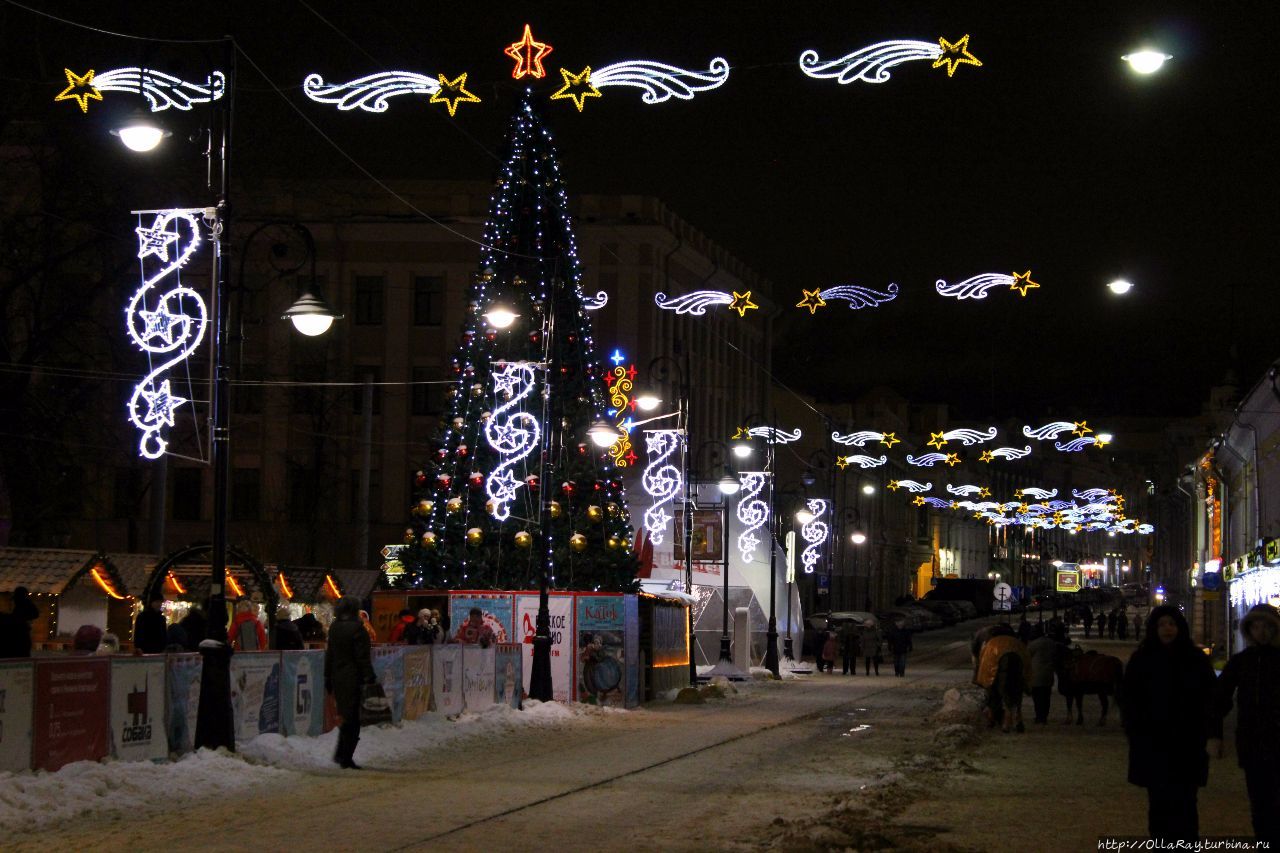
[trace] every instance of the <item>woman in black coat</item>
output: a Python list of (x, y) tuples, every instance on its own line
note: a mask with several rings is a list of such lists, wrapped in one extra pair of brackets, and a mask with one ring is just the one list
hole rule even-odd
[(1192, 642), (1186, 620), (1174, 606), (1155, 607), (1148, 618), (1146, 637), (1131, 659), (1124, 677), (1121, 696), (1122, 721), (1129, 744), (1128, 782), (1148, 789), (1149, 805), (1149, 833), (1152, 838), (1170, 840), (1199, 838), (1197, 803), (1198, 788), (1207, 785), (1208, 771), (1207, 741), (1214, 726), (1213, 701), (1216, 678), (1208, 658)]
[(364, 686), (375, 681), (369, 636), (359, 618), (360, 600), (354, 596), (343, 596), (334, 607), (335, 619), (330, 627), (325, 655), (325, 688), (334, 695), (337, 712), (341, 719), (334, 761), (345, 769), (360, 769), (353, 759), (360, 732), (360, 712)]

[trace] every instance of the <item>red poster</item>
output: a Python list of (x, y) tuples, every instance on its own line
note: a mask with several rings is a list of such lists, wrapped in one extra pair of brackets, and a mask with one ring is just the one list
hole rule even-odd
[(110, 685), (110, 659), (106, 657), (86, 657), (57, 660), (36, 660), (35, 721), (33, 737), (33, 767), (53, 772), (69, 763), (82, 760), (99, 761), (109, 753)]

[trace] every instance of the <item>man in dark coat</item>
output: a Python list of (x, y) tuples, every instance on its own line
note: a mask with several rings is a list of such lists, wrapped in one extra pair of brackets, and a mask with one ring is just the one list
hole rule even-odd
[(893, 657), (895, 676), (904, 678), (906, 665), (907, 653), (913, 650), (913, 645), (910, 631), (903, 624), (892, 620), (889, 632), (885, 638)]
[(1085, 609), (1082, 620), (1085, 630), (1085, 637), (1089, 638), (1091, 633), (1091, 629), (1094, 622), (1094, 617), (1092, 611), (1088, 609)]
[(1197, 790), (1208, 783), (1207, 742), (1214, 724), (1215, 675), (1207, 656), (1192, 643), (1186, 620), (1176, 607), (1165, 605), (1151, 610), (1143, 642), (1132, 656), (1123, 679), (1122, 721), (1129, 744), (1128, 782), (1147, 788), (1149, 801), (1149, 831), (1151, 838), (1168, 840), (1198, 840)]
[(1215, 752), (1221, 757), (1221, 732), (1223, 720), (1232, 708), (1233, 694), (1238, 704), (1237, 725), (1235, 745), (1239, 764), (1244, 770), (1254, 832), (1258, 841), (1269, 841), (1273, 850), (1280, 846), (1280, 610), (1265, 604), (1259, 604), (1251, 609), (1241, 622), (1240, 628), (1248, 647), (1230, 658), (1218, 682), (1216, 700)]
[(12, 596), (12, 609), (10, 613), (0, 614), (0, 658), (25, 658), (31, 656), (32, 644), (30, 623), (38, 617), (37, 608), (30, 598), (29, 592), (25, 586), (19, 586), (14, 589)]
[(163, 604), (163, 596), (158, 590), (151, 594), (148, 601), (136, 618), (134, 632), (134, 646), (137, 651), (148, 654), (163, 653), (167, 645), (167, 623), (162, 610)]
[(360, 769), (353, 759), (360, 732), (360, 711), (364, 687), (375, 681), (369, 636), (359, 618), (360, 600), (354, 596), (343, 596), (334, 608), (335, 619), (330, 627), (325, 655), (325, 688), (334, 695), (337, 712), (341, 718), (334, 760), (343, 769)]

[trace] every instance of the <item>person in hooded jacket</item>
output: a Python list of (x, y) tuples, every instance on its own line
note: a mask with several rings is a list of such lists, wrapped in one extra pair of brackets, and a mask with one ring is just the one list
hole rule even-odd
[(399, 611), (398, 620), (391, 630), (388, 641), (391, 644), (399, 644), (412, 645), (417, 644), (419, 630), (416, 617), (410, 609), (406, 608)]
[(254, 605), (247, 599), (240, 599), (235, 606), (236, 612), (229, 634), (233, 648), (237, 651), (262, 651), (268, 648), (266, 632), (254, 611)]
[(375, 681), (369, 636), (360, 619), (360, 600), (354, 596), (343, 596), (334, 607), (335, 618), (330, 627), (325, 654), (325, 688), (334, 696), (337, 713), (341, 718), (338, 740), (333, 760), (344, 769), (360, 769), (353, 759), (360, 734), (360, 710), (365, 686)]
[(1214, 712), (1215, 674), (1207, 656), (1193, 644), (1186, 620), (1176, 607), (1165, 605), (1152, 609), (1143, 641), (1132, 656), (1123, 678), (1121, 711), (1123, 727), (1129, 743), (1128, 782), (1148, 789), (1148, 828), (1151, 838), (1169, 840), (1194, 840), (1200, 838), (1197, 805), (1198, 788), (1208, 784), (1208, 758), (1207, 743), (1215, 723)]
[(1222, 756), (1221, 735), (1223, 720), (1232, 708), (1234, 696), (1237, 707), (1236, 749), (1239, 765), (1244, 771), (1251, 811), (1252, 825), (1257, 840), (1269, 842), (1274, 850), (1280, 844), (1280, 611), (1265, 603), (1252, 608), (1240, 623), (1240, 630), (1248, 647), (1229, 658), (1216, 687), (1214, 746), (1218, 758)]

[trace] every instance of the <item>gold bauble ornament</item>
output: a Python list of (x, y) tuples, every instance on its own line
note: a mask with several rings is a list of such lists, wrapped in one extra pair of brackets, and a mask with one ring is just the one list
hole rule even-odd
[(422, 548), (433, 549), (437, 546), (437, 534), (432, 531), (427, 531), (422, 534), (421, 541)]
[(455, 497), (449, 499), (446, 504), (446, 509), (449, 514), (458, 514), (463, 508), (463, 502), (461, 498)]
[(618, 518), (621, 514), (621, 508), (616, 502), (611, 502), (607, 504), (606, 509), (610, 518)]
[(517, 547), (524, 549), (531, 547), (533, 538), (527, 531), (520, 531), (515, 534), (514, 540)]
[(575, 533), (570, 537), (569, 542), (570, 548), (575, 552), (582, 552), (587, 548), (588, 542), (586, 536), (580, 533)]
[(429, 515), (433, 509), (433, 502), (424, 499), (419, 501), (417, 505), (414, 509), (414, 514), (420, 517), (424, 517)]
[(405, 544), (412, 544), (416, 538), (414, 532), (411, 528), (407, 528), (404, 532), (404, 536), (403, 539)]
[(616, 537), (610, 537), (607, 541), (607, 547), (610, 549), (615, 550), (619, 548), (621, 544), (621, 540)]
[(482, 529), (473, 527), (467, 530), (466, 535), (467, 544), (473, 546), (479, 546), (483, 541), (484, 536)]
[(603, 517), (603, 510), (597, 505), (589, 505), (586, 511), (588, 519), (594, 523), (599, 523)]
[(555, 501), (552, 501), (549, 506), (549, 512), (552, 519), (558, 519), (562, 514), (562, 508), (559, 502)]
[(485, 510), (488, 514), (492, 515), (496, 509), (497, 505), (494, 500), (488, 500), (485, 504)]

